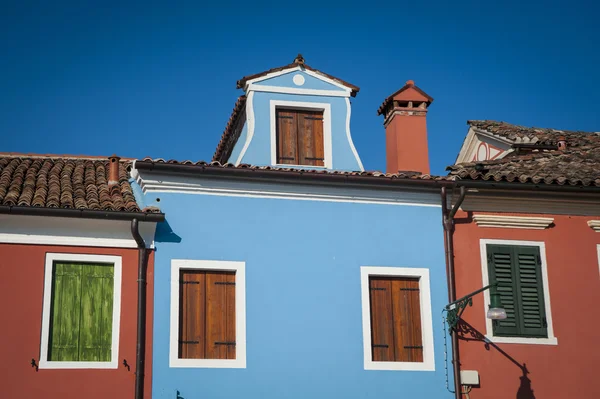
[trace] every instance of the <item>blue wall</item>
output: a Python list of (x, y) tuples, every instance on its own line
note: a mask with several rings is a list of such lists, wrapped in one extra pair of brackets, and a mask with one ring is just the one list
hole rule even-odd
[[(173, 233), (166, 234), (159, 228), (156, 239), (153, 364), (153, 397), (175, 399), (177, 390), (183, 398), (305, 399), (310, 398), (439, 398), (453, 396), (445, 389), (443, 334), (439, 312), (447, 302), (447, 295), (440, 211), (437, 207), (383, 205), (162, 193), (153, 193), (146, 196), (147, 204), (155, 204), (157, 195)], [(246, 261), (247, 369), (169, 368), (170, 263), (172, 258)], [(365, 371), (363, 365), (363, 343), (361, 299), (360, 266), (430, 267), (435, 357), (435, 371)]]

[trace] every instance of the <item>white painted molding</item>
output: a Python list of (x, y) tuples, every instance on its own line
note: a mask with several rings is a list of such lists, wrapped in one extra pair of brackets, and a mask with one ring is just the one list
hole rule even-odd
[(246, 140), (242, 149), (236, 161), (235, 162), (236, 167), (241, 163), (246, 152), (252, 140), (254, 134), (255, 126), (254, 112), (253, 105), (253, 101), (254, 93), (250, 92), (247, 96), (246, 107), (246, 117), (247, 131)]
[(490, 295), (489, 290), (484, 290), (484, 311), (483, 315), (486, 325), (486, 339), (491, 342), (498, 343), (557, 345), (558, 343), (557, 339), (554, 335), (548, 277), (546, 253), (545, 243), (536, 241), (504, 240), (490, 239), (480, 239), (480, 247), (482, 278), (482, 283), (484, 287), (490, 284), (489, 279), (487, 256), (487, 245), (533, 246), (539, 247), (541, 262), (541, 272), (542, 276), (544, 300), (546, 316), (548, 338), (508, 337), (497, 337), (493, 335), (493, 329), (492, 320), (487, 318), (487, 310), (490, 304)]
[(323, 96), (336, 97), (350, 97), (350, 91), (332, 90), (310, 89), (292, 87), (274, 86), (270, 86), (253, 84), (248, 86), (247, 93), (258, 92), (266, 92), (286, 94), (307, 95)]
[(364, 168), (353, 142), (350, 131), (351, 106), (349, 98), (345, 98), (347, 108), (346, 123), (346, 131), (347, 139), (348, 141), (354, 156), (359, 166), (360, 170), (360, 171), (364, 171)]
[(298, 86), (300, 86), (304, 85), (305, 81), (305, 79), (303, 75), (299, 74), (295, 74), (293, 77), (293, 83)]
[[(425, 371), (435, 371), (433, 330), (431, 304), (429, 269), (423, 268), (361, 266), (361, 295), (363, 338), (364, 364), (364, 370), (402, 370)], [(418, 277), (419, 279), (421, 322), (423, 349), (423, 362), (381, 362), (372, 360), (371, 316), (370, 311), (370, 301), (369, 276), (413, 277)]]
[(205, 178), (155, 173), (150, 171), (140, 170), (138, 182), (145, 194), (162, 192), (173, 193), (255, 198), (270, 198), (288, 200), (317, 201), (416, 206), (440, 208), (439, 194), (409, 191), (381, 190), (363, 187), (356, 188), (352, 187), (312, 184), (295, 184), (260, 182), (241, 180), (209, 179)]
[[(44, 289), (42, 320), (42, 327), (40, 348), (39, 369), (117, 369), (119, 365), (119, 344), (121, 301), (122, 275), (122, 260), (120, 256), (78, 254), (56, 253), (47, 253), (45, 266)], [(112, 264), (114, 268), (113, 281), (114, 285), (113, 298), (113, 305), (111, 355), (111, 360), (106, 362), (81, 361), (49, 361), (47, 357), (49, 340), (52, 296), (52, 286), (54, 261), (96, 263), (108, 263)]]
[[(174, 368), (246, 368), (246, 302), (245, 279), (245, 262), (177, 259), (171, 259), (170, 335), (169, 367)], [(236, 359), (179, 359), (178, 354), (179, 326), (179, 297), (180, 289), (179, 278), (181, 269), (204, 270), (235, 271), (235, 304), (236, 326)]]
[(473, 221), (480, 227), (510, 228), (523, 229), (547, 229), (553, 222), (555, 218), (537, 217), (524, 217), (518, 216), (498, 215), (476, 214), (473, 217)]
[(587, 223), (589, 227), (593, 229), (596, 232), (600, 232), (600, 220), (589, 220)]
[[(17, 215), (0, 215), (0, 243), (48, 245), (97, 247), (130, 248), (137, 248), (137, 244), (131, 233), (131, 225), (129, 221), (96, 220), (54, 217), (48, 217)], [(140, 233), (149, 248), (154, 248), (154, 234), (157, 223), (145, 222), (140, 222)]]
[(299, 66), (294, 67), (271, 73), (256, 78), (251, 80), (246, 81), (245, 86), (245, 90), (248, 91), (249, 86), (261, 81), (280, 76), (296, 71), (300, 71), (308, 75), (316, 78), (322, 81), (326, 82), (346, 91), (350, 92), (352, 90), (350, 88), (336, 81), (318, 73), (309, 70), (305, 68), (302, 68)]
[[(327, 103), (305, 102), (277, 100), (270, 100), (270, 134), (271, 156), (271, 165), (277, 166), (277, 132), (276, 109), (279, 107), (306, 110), (318, 110), (323, 111), (323, 129), (324, 151), (324, 166), (320, 168), (333, 169), (332, 151), (331, 104)], [(293, 167), (293, 165), (278, 165), (282, 167)]]

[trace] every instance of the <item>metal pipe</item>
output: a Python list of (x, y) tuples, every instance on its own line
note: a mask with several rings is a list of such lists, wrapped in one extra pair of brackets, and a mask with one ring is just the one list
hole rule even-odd
[(135, 399), (143, 399), (144, 395), (145, 363), (146, 329), (146, 276), (148, 257), (149, 252), (144, 241), (139, 232), (139, 224), (137, 219), (131, 220), (131, 233), (137, 244), (138, 248), (138, 278), (137, 321), (136, 358), (135, 383)]
[[(465, 198), (466, 192), (465, 187), (461, 185), (460, 192), (460, 196), (452, 209), (448, 211), (447, 202), (447, 191), (446, 187), (442, 187), (441, 191), (442, 211), (442, 217), (444, 233), (444, 239), (448, 288), (449, 302), (451, 303), (456, 300), (456, 293), (454, 269), (453, 235), (454, 227), (454, 216)], [(451, 332), (452, 359), (455, 390), (455, 399), (462, 399), (462, 385), (460, 375), (460, 355), (458, 341), (458, 337), (454, 328)]]
[(8, 214), (53, 217), (82, 218), (94, 219), (117, 220), (131, 220), (136, 219), (147, 222), (161, 222), (165, 220), (165, 215), (162, 213), (150, 213), (138, 212), (116, 211), (87, 210), (64, 208), (49, 208), (25, 206), (5, 206), (0, 206), (0, 214)]

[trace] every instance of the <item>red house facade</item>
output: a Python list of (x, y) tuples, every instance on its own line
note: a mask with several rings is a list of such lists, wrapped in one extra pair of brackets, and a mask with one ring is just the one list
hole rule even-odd
[[(152, 250), (155, 225), (165, 217), (151, 208), (140, 210), (128, 174), (128, 164), (113, 156), (109, 159), (21, 155), (0, 155), (0, 300), (3, 304), (3, 324), (0, 349), (0, 398), (31, 397), (60, 398), (112, 398), (151, 397), (151, 359), (153, 255)], [(145, 350), (136, 350), (139, 342)]]
[[(527, 399), (580, 397), (591, 398), (600, 397), (600, 386), (596, 376), (600, 353), (596, 334), (600, 327), (597, 306), (600, 301), (600, 181), (598, 173), (600, 166), (600, 138), (597, 134), (528, 128), (490, 121), (471, 121), (469, 134), (459, 156), (460, 163), (449, 168), (458, 185), (466, 187), (464, 199), (454, 221), (453, 248), (456, 297), (461, 297), (493, 283), (499, 283), (498, 290), (507, 319), (491, 320), (485, 317), (490, 301), (490, 290), (473, 297), (473, 307), (467, 307), (457, 328), (461, 385), (470, 398), (510, 398)], [(489, 159), (477, 158), (485, 155), (481, 147), (502, 149), (500, 154), (487, 152)]]

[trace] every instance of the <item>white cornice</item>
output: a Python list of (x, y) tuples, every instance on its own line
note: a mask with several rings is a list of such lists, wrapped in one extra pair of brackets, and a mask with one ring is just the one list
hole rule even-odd
[(596, 232), (600, 232), (600, 220), (589, 220), (587, 223), (589, 227), (593, 229)]
[(555, 218), (537, 217), (528, 217), (514, 216), (494, 215), (477, 214), (473, 216), (473, 221), (480, 227), (512, 228), (523, 229), (547, 229), (553, 222)]
[(307, 95), (325, 96), (334, 97), (350, 97), (350, 90), (334, 90), (312, 89), (298, 88), (278, 86), (270, 86), (266, 85), (250, 84), (246, 91), (247, 93), (256, 92), (266, 92), (286, 94)]

